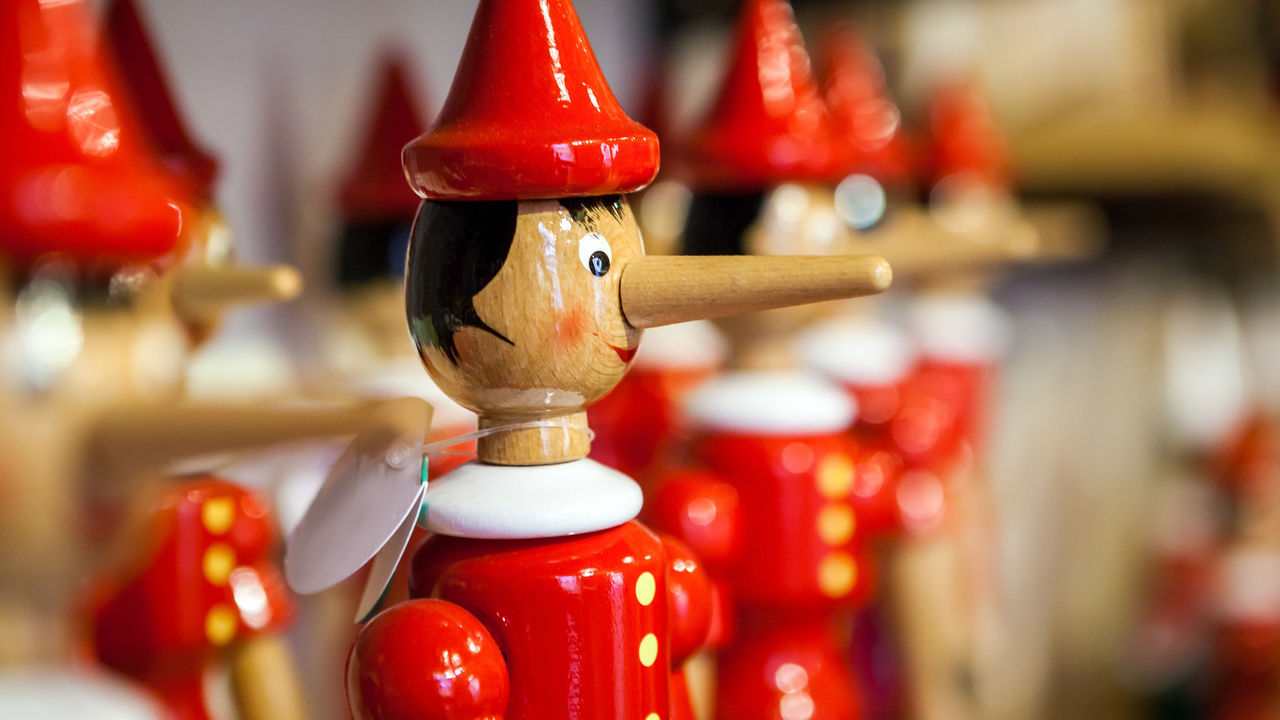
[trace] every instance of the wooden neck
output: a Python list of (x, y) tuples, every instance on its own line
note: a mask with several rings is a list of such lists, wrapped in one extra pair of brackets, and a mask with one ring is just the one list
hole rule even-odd
[(590, 450), (590, 434), (585, 411), (580, 410), (571, 414), (556, 416), (511, 416), (479, 415), (480, 430), (525, 422), (546, 422), (563, 423), (560, 427), (524, 427), (507, 430), (482, 437), (477, 441), (477, 454), (480, 461), (500, 465), (543, 465), (560, 463), (585, 458)]

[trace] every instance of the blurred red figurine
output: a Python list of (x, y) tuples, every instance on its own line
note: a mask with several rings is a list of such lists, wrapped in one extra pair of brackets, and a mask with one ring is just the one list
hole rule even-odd
[(203, 720), (214, 717), (206, 678), (215, 667), (228, 667), (240, 718), (300, 717), (265, 699), (283, 690), (279, 675), (292, 676), (292, 664), (280, 634), (292, 619), (292, 599), (274, 562), (274, 521), (265, 498), (213, 477), (184, 480), (162, 492), (150, 521), (148, 551), (138, 553), (142, 563), (101, 595), (95, 615), (94, 651), (104, 663), (143, 682), (163, 698), (176, 719)]
[(883, 67), (874, 51), (852, 26), (835, 25), (822, 34), (817, 54), (819, 75), (822, 79), (823, 95), (836, 128), (850, 144), (853, 155), (853, 172), (873, 178), (889, 196), (903, 196), (913, 191), (914, 171), (911, 145), (906, 135), (900, 110), (890, 96)]
[[(669, 467), (650, 483), (648, 513), (657, 526), (688, 542), (713, 572), (720, 604), (712, 637), (720, 646), (716, 704), (718, 718), (749, 720), (783, 717), (861, 718), (863, 703), (843, 632), (853, 611), (867, 601), (876, 582), (867, 542), (874, 532), (873, 509), (893, 480), (861, 466), (875, 458), (849, 434), (857, 413), (853, 401), (837, 386), (797, 369), (789, 351), (795, 330), (812, 314), (790, 312), (758, 316), (723, 325), (734, 348), (731, 371), (697, 388), (685, 403), (693, 435), (685, 468)], [(831, 191), (852, 166), (851, 144), (842, 136), (821, 98), (790, 6), (782, 0), (748, 0), (741, 11), (730, 69), (710, 117), (692, 136), (693, 198), (683, 251), (689, 254), (782, 252), (807, 247), (831, 253), (847, 228), (829, 211)], [(787, 217), (791, 230), (769, 229), (765, 216)]]

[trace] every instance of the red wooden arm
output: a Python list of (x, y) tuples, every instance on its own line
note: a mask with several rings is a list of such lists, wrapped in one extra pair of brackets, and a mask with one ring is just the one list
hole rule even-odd
[(694, 552), (684, 543), (668, 535), (660, 534), (666, 559), (671, 660), (674, 667), (678, 667), (689, 657), (706, 645), (712, 617), (712, 588), (709, 576)]
[(381, 612), (361, 630), (349, 655), (347, 665), (347, 697), (352, 716), (357, 720), (503, 720), (508, 700), (509, 682), (506, 664), (497, 645), (483, 625), (462, 607), (441, 600), (410, 600)]

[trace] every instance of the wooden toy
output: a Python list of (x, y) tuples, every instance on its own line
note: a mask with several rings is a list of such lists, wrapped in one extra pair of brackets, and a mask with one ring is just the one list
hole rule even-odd
[[(267, 500), (220, 479), (178, 477), (141, 511), (148, 519), (139, 522), (150, 542), (100, 580), (91, 604), (94, 654), (106, 665), (139, 680), (161, 697), (175, 717), (206, 719), (221, 702), (204, 678), (223, 669), (231, 676), (229, 698), (242, 718), (306, 718), (305, 705), (292, 654), (282, 637), (292, 618), (293, 602), (271, 561), (275, 517)], [(199, 211), (182, 273), (174, 282), (175, 312), (184, 319), (196, 343), (209, 333), (227, 303), (253, 298), (274, 299), (273, 290), (286, 299), (301, 290), (293, 269), (230, 268), (231, 244), (213, 203), (214, 159), (192, 143), (177, 113), (142, 20), (132, 0), (117, 0), (107, 10), (105, 44), (118, 62), (121, 78), (141, 123), (163, 163), (188, 187)], [(270, 284), (272, 273), (294, 285), (283, 289)]]
[(827, 28), (820, 37), (817, 55), (817, 72), (822, 81), (823, 96), (837, 131), (846, 138), (852, 147), (852, 174), (865, 175), (881, 186), (888, 196), (903, 199), (914, 191), (915, 179), (914, 147), (907, 136), (902, 114), (890, 94), (883, 67), (874, 51), (852, 25), (838, 24)]
[[(680, 662), (700, 645), (706, 632), (708, 592), (701, 566), (686, 549), (634, 522), (642, 497), (633, 480), (586, 459), (591, 439), (583, 409), (617, 383), (631, 362), (643, 328), (736, 311), (877, 292), (889, 283), (888, 265), (876, 258), (646, 258), (625, 195), (649, 183), (658, 168), (655, 136), (623, 115), (601, 75), (571, 4), (566, 1), (482, 0), (453, 87), (434, 129), (405, 148), (406, 174), (424, 200), (415, 222), (408, 263), (406, 306), (410, 327), (427, 370), (444, 391), (479, 414), (478, 459), (428, 483), (424, 498), (411, 493), (419, 478), (405, 477), (406, 504), (388, 494), (387, 514), (435, 532), (413, 558), (412, 601), (384, 610), (361, 631), (347, 668), (351, 710), (358, 718), (688, 718), (679, 675)], [(356, 569), (312, 553), (336, 526), (310, 523), (315, 517), (358, 523), (365, 510), (332, 507), (319, 499), (291, 540), (285, 571), (295, 588), (320, 586)]]
[(221, 666), (228, 668), (238, 718), (306, 718), (293, 668), (295, 662), (280, 636), (292, 619), (293, 601), (272, 558), (275, 529), (270, 505), (264, 497), (217, 478), (181, 478), (157, 499), (136, 557), (140, 566), (113, 579), (111, 588), (103, 587), (93, 616), (95, 653), (105, 664), (139, 680), (160, 696), (174, 716), (202, 720), (211, 716), (207, 676)]
[(373, 409), (290, 410), (177, 406), (183, 360), (203, 313), (249, 296), (297, 293), (296, 275), (285, 272), (249, 273), (190, 259), (203, 241), (192, 233), (202, 200), (150, 158), (143, 131), (98, 52), (86, 4), (74, 1), (55, 3), (19, 0), (0, 10), (0, 130), (14, 145), (0, 169), (0, 266), (5, 294), (0, 323), (0, 471), (6, 499), (0, 507), (0, 715), (56, 717), (158, 717), (163, 711), (115, 682), (87, 679), (76, 621), (79, 590), (106, 558), (128, 556), (127, 508), (165, 467), (178, 458), (324, 434), (422, 439), (431, 411), (418, 401)]
[[(717, 718), (858, 717), (864, 701), (850, 662), (848, 638), (840, 629), (872, 593), (876, 578), (867, 540), (876, 533), (870, 507), (891, 483), (892, 467), (878, 467), (870, 446), (859, 445), (849, 433), (855, 417), (853, 402), (840, 388), (797, 368), (791, 345), (796, 331), (816, 313), (798, 308), (720, 322), (731, 343), (730, 371), (693, 391), (684, 408), (694, 434), (686, 464), (663, 468), (651, 482), (648, 516), (659, 527), (687, 541), (709, 566), (719, 602), (713, 641), (720, 648), (716, 698)], [(731, 67), (710, 117), (694, 134), (690, 149), (694, 192), (685, 239), (685, 253), (754, 253), (753, 258), (791, 252), (837, 252), (849, 230), (835, 209), (832, 191), (852, 165), (851, 147), (828, 115), (788, 3), (747, 1), (740, 14)]]

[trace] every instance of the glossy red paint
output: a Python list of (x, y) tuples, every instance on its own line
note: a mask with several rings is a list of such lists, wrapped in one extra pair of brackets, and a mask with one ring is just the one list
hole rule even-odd
[(413, 600), (396, 605), (379, 614), (362, 629), (347, 659), (347, 682), (348, 702), (355, 720), (497, 720), (504, 717), (509, 691), (507, 669), (500, 651), (492, 636), (474, 616), (452, 603), (435, 600)]
[(134, 0), (114, 0), (106, 11), (104, 40), (107, 53), (113, 58), (120, 71), (123, 92), (127, 95), (152, 146), (168, 170), (186, 183), (193, 194), (207, 199), (211, 198), (218, 169), (217, 160), (192, 140), (178, 112), (163, 71), (153, 48), (148, 31)]
[(784, 182), (830, 182), (844, 175), (850, 167), (849, 147), (836, 132), (811, 71), (809, 56), (787, 0), (746, 0), (738, 19), (737, 34), (729, 69), (711, 114), (690, 137), (689, 150), (695, 188), (707, 190), (765, 188)]
[(674, 537), (666, 534), (660, 536), (664, 544), (669, 602), (671, 656), (674, 664), (678, 665), (705, 646), (711, 623), (712, 588), (710, 580), (700, 560), (688, 546)]
[(792, 718), (808, 718), (812, 720), (858, 720), (863, 717), (861, 691), (854, 683), (846, 648), (836, 641), (840, 634), (827, 617), (799, 618), (788, 612), (783, 614), (763, 613), (744, 618), (738, 639), (721, 653), (717, 685), (717, 716), (726, 720), (786, 720)]
[(633, 192), (650, 183), (660, 167), (657, 135), (627, 117), (609, 90), (570, 0), (481, 0), (450, 92), (435, 127), (405, 147), (403, 161), (410, 183), (422, 197), (449, 200), (547, 199)]
[(953, 176), (963, 177), (996, 188), (1006, 189), (1012, 184), (1012, 168), (1007, 147), (986, 99), (975, 84), (951, 83), (934, 88), (929, 107), (929, 133), (928, 172), (931, 186)]
[[(853, 492), (857, 483), (858, 445), (845, 434), (834, 434), (790, 437), (716, 434), (703, 436), (696, 443), (696, 455), (704, 465), (734, 487), (738, 493), (742, 551), (727, 575), (739, 607), (835, 608), (859, 605), (869, 595), (874, 579), (874, 569), (863, 551), (868, 538), (853, 510)], [(834, 562), (850, 572), (829, 570)], [(798, 462), (791, 458), (802, 455)]]
[(897, 448), (907, 466), (911, 468), (935, 468), (961, 453), (981, 445), (983, 428), (987, 410), (985, 403), (994, 369), (987, 365), (948, 362), (925, 358), (902, 385), (900, 410), (889, 423), (890, 439)]
[(48, 253), (59, 252), (102, 266), (118, 262), (154, 261), (175, 250), (189, 198), (184, 188), (149, 160), (144, 131), (137, 127), (112, 74), (95, 48), (95, 32), (85, 3), (75, 0), (53, 3), (36, 0), (10, 0), (0, 11), (0, 136), (5, 137), (6, 156), (0, 170), (0, 252), (13, 264), (25, 265)]
[[(854, 682), (848, 642), (839, 628), (874, 594), (875, 566), (868, 545), (873, 531), (884, 532), (892, 523), (882, 505), (892, 502), (894, 466), (882, 467), (886, 454), (878, 448), (861, 448), (847, 432), (802, 436), (764, 436), (710, 433), (694, 439), (695, 467), (665, 472), (650, 487), (648, 512), (657, 525), (683, 539), (704, 559), (715, 580), (713, 595), (719, 595), (721, 617), (713, 618), (712, 641), (720, 649), (719, 718), (752, 719), (787, 717), (860, 718), (860, 693)], [(858, 476), (875, 469), (875, 483), (863, 482)]]
[(405, 184), (404, 170), (401, 165), (401, 153), (405, 145), (422, 134), (425, 126), (405, 59), (395, 54), (388, 54), (380, 61), (379, 84), (374, 113), (365, 126), (365, 134), (351, 171), (341, 184), (340, 205), (347, 222), (376, 221), (413, 217), (420, 200)]
[(821, 36), (818, 54), (819, 73), (823, 83), (823, 94), (836, 129), (851, 146), (853, 157), (851, 171), (870, 175), (888, 188), (901, 191), (910, 188), (914, 172), (911, 148), (903, 130), (901, 113), (889, 94), (883, 68), (873, 50), (851, 26), (839, 25), (831, 28)]
[(229, 645), (245, 638), (281, 630), (292, 621), (293, 602), (273, 561), (273, 521), (267, 501), (258, 495), (213, 477), (182, 482), (167, 489), (159, 500), (151, 518), (151, 545), (140, 555), (141, 565), (104, 581), (102, 594), (95, 603), (93, 635), (95, 652), (105, 664), (143, 682), (163, 698), (170, 711), (183, 720), (204, 720), (207, 716), (204, 698), (204, 676)]
[[(647, 720), (655, 713), (666, 718), (671, 712), (670, 684), (678, 656), (672, 656), (674, 638), (680, 638), (679, 651), (686, 651), (705, 614), (699, 567), (690, 567), (687, 549), (667, 547), (659, 537), (634, 521), (612, 529), (579, 536), (525, 540), (478, 540), (433, 536), (415, 554), (410, 582), (412, 596), (447, 600), (470, 612), (489, 630), (505, 658), (510, 679), (510, 698), (505, 717), (511, 720), (539, 720), (543, 718)], [(449, 649), (422, 645), (420, 652), (428, 655)], [(672, 601), (673, 579), (680, 601)]]

